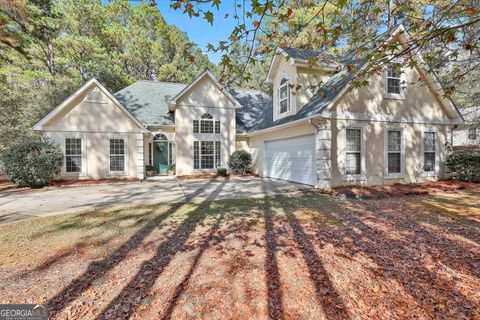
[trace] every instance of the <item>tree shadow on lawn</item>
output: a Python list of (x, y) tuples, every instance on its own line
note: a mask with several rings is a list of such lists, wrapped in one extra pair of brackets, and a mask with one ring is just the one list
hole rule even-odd
[[(179, 251), (191, 250), (194, 249), (185, 245), (189, 237), (195, 230), (197, 225), (204, 220), (209, 214), (209, 200), (214, 198), (221, 190), (227, 181), (222, 181), (215, 189), (203, 202), (199, 203), (196, 207), (180, 225), (171, 236), (157, 247), (155, 254), (151, 259), (143, 262), (138, 272), (121, 291), (95, 319), (125, 319), (130, 317), (135, 311), (143, 297), (145, 297), (173, 258)], [(191, 276), (199, 260), (209, 242), (204, 242), (205, 249), (201, 250), (196, 263), (193, 264), (192, 269), (189, 273)], [(216, 231), (214, 226), (211, 232)], [(207, 239), (213, 236), (212, 232)]]
[[(130, 252), (140, 247), (144, 239), (155, 229), (160, 227), (163, 221), (185, 206), (185, 203), (181, 204), (175, 204), (165, 212), (156, 217), (150, 221), (133, 235), (130, 239), (117, 249), (102, 260), (92, 262), (84, 273), (74, 280), (59, 293), (48, 301), (49, 312), (52, 317), (63, 310), (67, 305), (77, 299), (80, 295), (91, 287), (94, 281), (102, 278), (108, 271), (112, 269), (128, 256)], [(195, 226), (205, 215), (205, 210), (201, 216), (194, 213), (198, 210), (194, 210), (182, 224), (176, 232), (174, 237), (170, 237), (164, 244), (159, 247), (158, 253), (160, 253), (160, 248), (166, 249), (169, 255), (160, 261), (152, 261), (152, 263), (144, 263), (141, 270), (149, 268), (150, 264), (156, 267), (156, 274), (160, 270), (162, 265), (166, 265), (171, 258), (173, 253), (186, 239), (193, 230)], [(135, 282), (142, 281), (142, 272), (139, 272), (130, 283), (115, 300), (119, 300), (128, 294), (127, 289)], [(209, 197), (213, 197), (220, 192), (224, 184), (220, 184)], [(153, 285), (155, 272), (151, 276), (144, 279), (148, 284)], [(132, 305), (129, 305), (127, 312), (130, 315), (133, 310)], [(116, 304), (110, 304), (106, 309), (106, 311)], [(198, 194), (204, 190), (198, 190)]]
[[(346, 252), (352, 258), (357, 255), (364, 255), (376, 264), (379, 268), (373, 270), (374, 274), (381, 279), (392, 279), (401, 285), (404, 289), (419, 305), (422, 309), (416, 310), (411, 306), (403, 306), (406, 312), (410, 312), (409, 317), (424, 317), (425, 313), (435, 317), (443, 317), (469, 318), (474, 317), (475, 302), (458, 290), (455, 282), (443, 276), (431, 268), (427, 268), (425, 260), (429, 256), (434, 260), (455, 269), (464, 271), (465, 267), (472, 275), (478, 277), (478, 271), (475, 267), (479, 262), (478, 258), (471, 262), (471, 255), (465, 253), (468, 249), (446, 238), (442, 235), (436, 234), (421, 226), (415, 219), (418, 215), (411, 215), (397, 207), (391, 212), (387, 212), (369, 202), (368, 209), (362, 204), (356, 207), (346, 206), (341, 214), (335, 214), (343, 223), (343, 228), (333, 230), (327, 225), (317, 226), (317, 238), (324, 244), (331, 244), (336, 248)], [(394, 234), (387, 234), (383, 227), (402, 233), (408, 234), (397, 238)], [(373, 227), (372, 224), (381, 226), (381, 228)], [(400, 312), (398, 316), (407, 316)], [(335, 237), (325, 237), (331, 234)], [(391, 309), (397, 311), (396, 306)]]

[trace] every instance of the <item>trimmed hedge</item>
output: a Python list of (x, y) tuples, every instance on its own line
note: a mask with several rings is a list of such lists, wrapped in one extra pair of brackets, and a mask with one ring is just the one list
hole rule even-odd
[(51, 142), (50, 141), (32, 141), (24, 142), (12, 145), (5, 150), (0, 156), (0, 160), (5, 173), (11, 181), (20, 187), (32, 187), (36, 188), (46, 186), (60, 171), (63, 164), (63, 154), (60, 148)]
[(453, 152), (448, 155), (446, 160), (446, 164), (452, 172), (454, 178), (463, 181), (476, 182), (480, 182), (480, 150), (467, 150), (463, 151), (459, 151)]
[(233, 173), (238, 174), (244, 174), (250, 169), (252, 162), (252, 158), (251, 154), (244, 150), (238, 150), (233, 153), (230, 157), (228, 163), (228, 165), (233, 172)]

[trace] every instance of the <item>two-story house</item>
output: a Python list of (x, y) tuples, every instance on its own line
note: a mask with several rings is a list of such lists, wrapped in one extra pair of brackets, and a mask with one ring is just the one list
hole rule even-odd
[[(318, 56), (319, 52), (290, 48), (276, 50), (267, 77), (273, 88), (272, 97), (259, 91), (224, 87), (211, 72), (206, 71), (189, 84), (146, 81), (140, 81), (112, 94), (93, 78), (35, 125), (34, 129), (59, 143), (65, 154), (65, 163), (61, 174), (63, 178), (145, 177), (145, 166), (152, 166), (159, 173), (165, 173), (170, 165), (176, 164), (176, 175), (197, 174), (203, 172), (215, 172), (217, 167), (225, 167), (229, 157), (235, 150), (243, 149), (252, 153), (254, 160), (252, 170), (259, 175), (327, 188), (349, 183), (370, 184), (413, 181), (442, 178), (444, 174), (445, 146), (454, 126), (464, 122), (453, 102), (443, 96), (441, 86), (418, 55), (412, 58), (420, 62), (413, 68), (406, 63), (393, 63), (380, 74), (369, 77), (369, 86), (352, 87), (352, 75), (345, 68), (345, 64), (356, 64), (360, 68), (364, 67), (362, 58), (344, 57), (335, 65), (308, 62)], [(406, 42), (408, 36), (400, 25), (389, 35), (387, 41), (396, 38)]]

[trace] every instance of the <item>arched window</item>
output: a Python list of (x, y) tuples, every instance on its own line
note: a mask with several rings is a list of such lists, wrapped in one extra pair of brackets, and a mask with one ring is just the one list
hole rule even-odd
[(155, 141), (166, 141), (169, 139), (163, 134), (156, 134), (153, 139)]
[(279, 90), (279, 113), (281, 114), (289, 111), (290, 109), (290, 88), (288, 80), (289, 79), (283, 78), (280, 83)]
[(193, 131), (194, 133), (219, 134), (220, 132), (220, 121), (214, 121), (214, 119), (212, 115), (208, 113), (206, 113), (201, 116), (200, 122), (199, 120), (193, 120)]

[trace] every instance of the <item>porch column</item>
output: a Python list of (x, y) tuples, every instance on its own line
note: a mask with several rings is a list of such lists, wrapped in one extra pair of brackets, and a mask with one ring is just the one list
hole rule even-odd
[(332, 137), (331, 128), (331, 120), (327, 119), (323, 119), (317, 125), (316, 123), (317, 129), (316, 144), (317, 164), (317, 187), (320, 188), (327, 189), (331, 188), (331, 135)]

